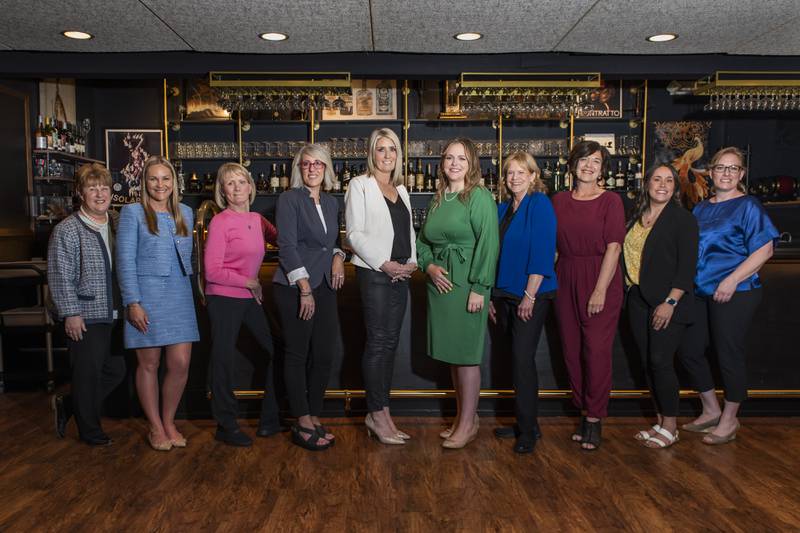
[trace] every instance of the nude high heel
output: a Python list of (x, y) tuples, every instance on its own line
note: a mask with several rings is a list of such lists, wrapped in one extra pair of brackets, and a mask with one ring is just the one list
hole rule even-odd
[(373, 419), (370, 412), (365, 418), (365, 425), (367, 430), (368, 436), (377, 438), (377, 440), (383, 444), (392, 445), (404, 445), (406, 441), (396, 435), (382, 436), (377, 430)]

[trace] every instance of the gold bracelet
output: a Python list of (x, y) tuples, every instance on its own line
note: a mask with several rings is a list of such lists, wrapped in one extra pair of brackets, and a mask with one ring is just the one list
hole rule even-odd
[(532, 296), (528, 293), (527, 289), (526, 289), (523, 291), (526, 298), (533, 303), (535, 303), (536, 298)]

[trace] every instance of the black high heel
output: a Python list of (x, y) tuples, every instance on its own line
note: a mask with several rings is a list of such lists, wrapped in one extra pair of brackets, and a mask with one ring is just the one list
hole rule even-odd
[[(309, 451), (319, 451), (324, 450), (330, 447), (330, 443), (324, 444), (318, 444), (320, 439), (325, 440), (323, 437), (320, 437), (316, 429), (310, 429), (295, 423), (291, 429), (291, 439), (292, 443)], [(308, 439), (304, 439), (301, 433), (308, 435)]]
[[(599, 449), (601, 442), (601, 421), (599, 420), (592, 422), (586, 420), (586, 429), (581, 445), (582, 450), (589, 451), (595, 451)], [(591, 445), (593, 447), (586, 447), (585, 444)]]

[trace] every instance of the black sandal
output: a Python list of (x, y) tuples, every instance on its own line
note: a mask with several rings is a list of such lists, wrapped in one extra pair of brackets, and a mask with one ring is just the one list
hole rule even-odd
[[(571, 437), (572, 441), (580, 443), (586, 441), (587, 431), (587, 421), (585, 416), (582, 416), (579, 426), (576, 432), (573, 433)], [(575, 438), (579, 436), (581, 438)]]
[[(595, 451), (600, 448), (601, 440), (601, 421), (599, 420), (593, 422), (586, 421), (586, 432), (581, 444), (581, 448), (586, 451)], [(590, 445), (593, 447), (587, 447), (584, 445)]]
[(316, 432), (319, 437), (329, 442), (329, 446), (333, 446), (335, 443), (335, 437), (331, 439), (327, 439), (326, 435), (329, 434), (333, 435), (325, 426), (320, 424), (321, 425), (315, 425)]
[[(317, 451), (324, 450), (330, 447), (330, 443), (326, 444), (318, 444), (320, 439), (325, 440), (324, 437), (320, 437), (316, 429), (313, 430), (296, 423), (291, 428), (291, 439), (292, 443), (310, 451)], [(308, 439), (304, 439), (301, 433), (308, 435)]]

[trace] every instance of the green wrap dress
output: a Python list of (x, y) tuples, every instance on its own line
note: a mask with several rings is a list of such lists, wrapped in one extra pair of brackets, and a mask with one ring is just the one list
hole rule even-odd
[[(427, 285), (427, 337), (428, 355), (435, 359), (458, 365), (479, 365), (483, 358), (490, 292), (494, 282), (499, 249), (497, 209), (490, 192), (482, 187), (476, 187), (471, 192), (465, 205), (457, 196), (445, 195), (437, 207), (429, 206), (428, 216), (417, 240), (418, 264), (423, 271), (432, 263), (442, 266), (449, 274), (448, 278), (454, 286), (450, 293), (440, 294), (429, 278)], [(470, 291), (484, 296), (484, 306), (480, 312), (470, 313), (466, 310)]]

